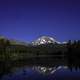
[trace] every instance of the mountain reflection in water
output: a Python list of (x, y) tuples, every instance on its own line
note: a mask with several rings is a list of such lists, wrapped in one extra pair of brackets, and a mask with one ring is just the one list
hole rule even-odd
[(7, 75), (5, 75), (1, 78), (3, 79), (0, 79), (1, 80), (80, 80), (80, 70), (76, 71), (74, 68), (72, 71), (72, 72), (68, 69), (63, 69), (63, 68), (59, 70), (58, 69), (55, 73), (46, 75), (42, 74), (37, 71), (32, 69), (33, 68), (26, 68), (22, 69), (16, 69), (16, 71)]

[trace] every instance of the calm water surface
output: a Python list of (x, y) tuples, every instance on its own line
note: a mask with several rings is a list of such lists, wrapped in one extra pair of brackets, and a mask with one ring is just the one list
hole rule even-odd
[(23, 69), (18, 69), (14, 72), (7, 75), (5, 75), (1, 78), (3, 79), (0, 79), (1, 80), (80, 80), (80, 70), (77, 71), (73, 69), (72, 73), (69, 69), (61, 69), (52, 74), (46, 75), (40, 73), (37, 71), (31, 69), (33, 68), (25, 68)]

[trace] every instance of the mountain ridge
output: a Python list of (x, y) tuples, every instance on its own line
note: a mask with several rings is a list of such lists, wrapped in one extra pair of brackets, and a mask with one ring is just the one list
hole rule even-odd
[(68, 42), (60, 42), (55, 39), (55, 38), (48, 36), (42, 36), (31, 42), (25, 42), (17, 40), (6, 38), (8, 37), (0, 36), (0, 41), (1, 39), (5, 40), (9, 40), (11, 44), (15, 44), (28, 45), (34, 45), (32, 46), (37, 45), (48, 44), (52, 43), (53, 44), (66, 44)]

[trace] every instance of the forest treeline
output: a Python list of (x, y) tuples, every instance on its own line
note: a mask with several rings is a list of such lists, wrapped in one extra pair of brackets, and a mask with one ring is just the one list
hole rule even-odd
[(68, 62), (68, 65), (71, 70), (73, 69), (71, 68), (73, 68), (77, 69), (75, 70), (80, 69), (80, 40), (77, 40), (76, 42), (76, 40), (72, 43), (70, 39), (67, 44), (67, 49), (68, 49), (66, 53), (67, 58)]

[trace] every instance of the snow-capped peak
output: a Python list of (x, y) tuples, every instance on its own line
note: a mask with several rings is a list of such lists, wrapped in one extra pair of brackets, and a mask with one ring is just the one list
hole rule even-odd
[(57, 43), (59, 42), (54, 39), (54, 38), (47, 36), (43, 36), (39, 38), (33, 42), (32, 41), (33, 45), (38, 45), (51, 43)]

